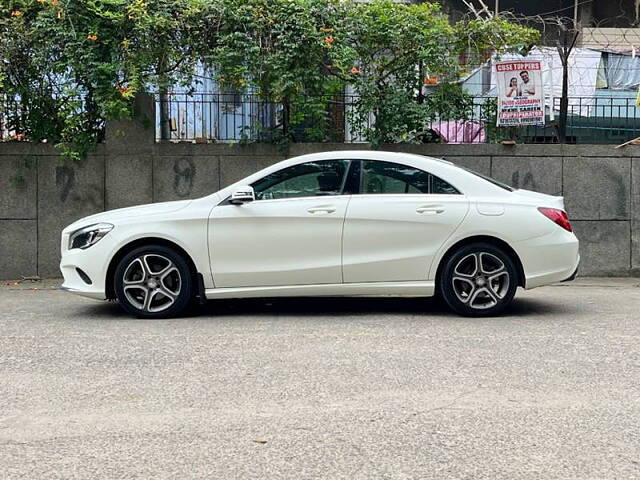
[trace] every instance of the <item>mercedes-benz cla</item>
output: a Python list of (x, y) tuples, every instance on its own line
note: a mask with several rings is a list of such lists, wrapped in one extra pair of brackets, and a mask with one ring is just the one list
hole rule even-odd
[(301, 156), (280, 162), (204, 198), (140, 206), (105, 212), (79, 220), (63, 230), (61, 270), (64, 276), (63, 289), (97, 299), (117, 299), (124, 309), (137, 317), (165, 317), (177, 315), (196, 299), (290, 296), (430, 296), (439, 293), (454, 311), (469, 316), (496, 315), (509, 305), (518, 286), (528, 289), (574, 277), (579, 263), (578, 243), (566, 214), (562, 198), (508, 187), (494, 180), (438, 159), (403, 153), (355, 151), (339, 151)]

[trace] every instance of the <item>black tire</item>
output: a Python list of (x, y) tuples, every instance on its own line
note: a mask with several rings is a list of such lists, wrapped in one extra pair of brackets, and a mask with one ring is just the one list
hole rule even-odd
[[(511, 257), (498, 247), (487, 243), (474, 243), (463, 246), (448, 256), (443, 267), (439, 282), (439, 289), (442, 296), (449, 307), (460, 315), (474, 317), (494, 316), (500, 314), (511, 302), (515, 294), (518, 284), (518, 271)], [(478, 261), (483, 264), (482, 268), (477, 269)], [(472, 269), (475, 263), (477, 270)]]
[(130, 314), (139, 318), (167, 318), (180, 315), (191, 302), (194, 292), (193, 273), (188, 263), (182, 256), (172, 249), (161, 245), (147, 245), (133, 250), (122, 258), (116, 269), (114, 279), (114, 288), (119, 304)]

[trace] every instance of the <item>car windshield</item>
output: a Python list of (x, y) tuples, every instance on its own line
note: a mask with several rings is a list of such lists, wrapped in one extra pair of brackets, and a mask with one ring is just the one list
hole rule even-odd
[(495, 185), (508, 191), (513, 192), (515, 189), (508, 185), (503, 183), (483, 174), (474, 171), (464, 167), (459, 167)]

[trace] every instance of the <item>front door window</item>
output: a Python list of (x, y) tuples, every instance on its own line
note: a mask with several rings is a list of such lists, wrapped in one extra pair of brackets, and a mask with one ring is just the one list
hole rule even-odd
[(268, 175), (253, 184), (256, 200), (263, 200), (320, 196), (330, 196), (342, 194), (350, 161), (346, 160), (329, 160), (323, 161), (309, 162), (292, 166)]

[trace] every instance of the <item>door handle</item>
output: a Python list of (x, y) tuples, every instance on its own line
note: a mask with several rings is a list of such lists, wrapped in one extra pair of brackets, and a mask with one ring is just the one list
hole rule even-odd
[(330, 214), (335, 212), (336, 208), (333, 206), (320, 206), (316, 207), (312, 207), (307, 210), (308, 213), (316, 215), (323, 214)]
[(427, 205), (425, 206), (421, 206), (415, 209), (418, 214), (432, 215), (444, 213), (445, 209), (440, 205)]

